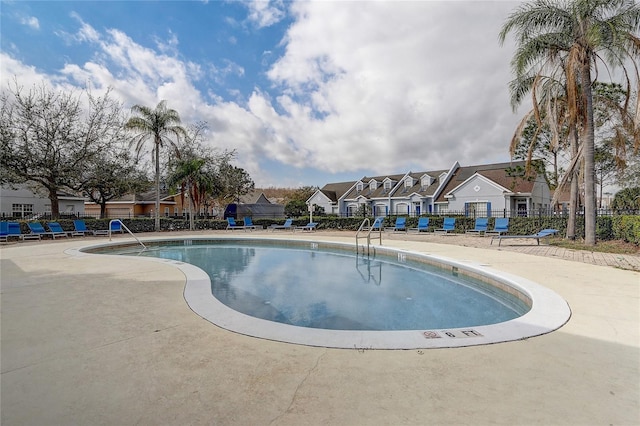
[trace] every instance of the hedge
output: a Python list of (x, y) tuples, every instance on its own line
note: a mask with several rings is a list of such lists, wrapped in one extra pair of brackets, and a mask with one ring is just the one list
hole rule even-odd
[[(598, 216), (596, 224), (596, 234), (598, 240), (622, 240), (640, 245), (640, 215), (621, 215), (619, 216)], [(558, 229), (560, 235), (565, 235), (566, 231), (567, 217), (561, 217), (547, 216), (543, 217), (515, 217), (510, 219), (509, 226), (509, 233), (515, 235), (525, 235), (535, 233), (542, 229), (549, 228)], [(347, 230), (354, 231), (358, 229), (363, 221), (363, 217), (314, 216), (313, 221), (318, 223), (318, 229)], [(122, 219), (125, 226), (135, 233), (155, 232), (154, 218)], [(227, 225), (226, 220), (212, 219), (199, 219), (194, 221), (195, 230), (224, 230)], [(166, 218), (161, 218), (161, 231), (176, 231), (189, 229), (189, 221), (184, 219)], [(462, 233), (469, 229), (474, 229), (475, 219), (468, 217), (456, 217), (456, 227), (455, 232)], [(108, 229), (110, 219), (84, 219), (89, 230), (97, 230)], [(443, 216), (430, 216), (429, 229), (441, 228), (444, 220)], [(584, 238), (584, 218), (579, 216), (576, 220), (576, 238)], [(257, 219), (253, 223), (258, 226), (267, 227), (273, 224), (281, 224), (283, 220), (263, 219)], [(73, 220), (69, 219), (58, 220), (64, 230), (69, 231), (74, 229)], [(301, 217), (294, 220), (293, 226), (303, 226), (309, 222), (309, 217)], [(406, 221), (406, 228), (417, 227), (418, 217), (409, 217)], [(384, 223), (384, 227), (394, 227), (396, 216), (387, 216)], [(30, 232), (25, 221), (21, 225), (23, 234)], [(488, 228), (492, 228), (495, 222), (495, 218), (490, 218)], [(371, 217), (370, 223), (374, 222)], [(47, 222), (41, 221), (43, 225)]]

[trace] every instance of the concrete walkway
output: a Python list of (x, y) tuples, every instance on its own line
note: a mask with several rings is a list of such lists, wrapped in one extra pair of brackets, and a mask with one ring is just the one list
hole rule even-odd
[[(483, 264), (544, 284), (565, 298), (573, 311), (571, 320), (554, 333), (516, 342), (454, 349), (383, 351), (316, 348), (257, 339), (222, 330), (192, 313), (182, 298), (185, 278), (175, 267), (131, 258), (69, 255), (65, 250), (106, 240), (93, 238), (11, 244), (0, 249), (1, 263), (1, 425), (212, 425), (404, 425), (449, 424), (634, 425), (640, 422), (640, 273), (617, 265), (603, 266), (585, 256), (571, 260), (545, 246), (533, 249), (530, 244), (496, 248), (486, 238), (441, 237), (435, 242), (421, 236), (385, 235), (383, 245)], [(291, 238), (353, 242), (352, 233), (277, 234)], [(232, 235), (212, 232), (197, 235)]]

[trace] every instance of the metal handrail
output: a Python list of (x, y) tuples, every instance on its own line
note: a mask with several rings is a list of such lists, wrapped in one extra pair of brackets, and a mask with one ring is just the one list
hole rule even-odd
[(108, 233), (109, 239), (111, 242), (112, 227), (112, 223), (117, 222), (119, 222), (122, 227), (145, 249), (147, 249), (147, 248), (142, 242), (139, 238), (137, 238), (129, 228), (119, 219), (111, 219), (109, 223), (109, 228)]
[[(370, 254), (371, 234), (373, 231), (373, 227), (371, 226), (369, 218), (365, 218), (359, 227), (356, 233), (356, 250), (358, 250), (358, 244), (361, 232), (365, 229), (365, 224), (367, 227), (367, 232), (366, 236), (367, 242), (367, 255)], [(382, 246), (382, 228), (381, 225), (378, 229), (379, 235), (379, 242)]]

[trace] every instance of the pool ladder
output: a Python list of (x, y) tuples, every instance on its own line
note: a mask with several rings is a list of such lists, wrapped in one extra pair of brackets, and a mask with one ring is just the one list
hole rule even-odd
[[(356, 233), (356, 251), (359, 252), (359, 238), (366, 238), (366, 254), (370, 256), (371, 235), (374, 230), (370, 222), (369, 218), (365, 218), (359, 227)], [(382, 245), (382, 225), (377, 229), (379, 241), (379, 244)], [(366, 235), (361, 236), (360, 234), (366, 231)], [(365, 249), (363, 245), (363, 254)]]
[(112, 223), (120, 223), (121, 227), (127, 231), (144, 249), (148, 249), (147, 248), (142, 242), (139, 238), (137, 238), (129, 228), (119, 219), (112, 219), (114, 220), (110, 220), (108, 233), (109, 239), (111, 242), (112, 227)]

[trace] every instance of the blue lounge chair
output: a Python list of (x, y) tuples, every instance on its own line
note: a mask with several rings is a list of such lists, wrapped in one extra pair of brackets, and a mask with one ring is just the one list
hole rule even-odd
[(121, 222), (118, 220), (113, 220), (115, 221), (110, 221), (110, 232), (112, 233), (116, 233), (116, 232), (120, 233), (124, 233)]
[(475, 222), (475, 226), (474, 229), (465, 230), (468, 235), (469, 234), (481, 235), (485, 233), (487, 231), (488, 225), (488, 218), (476, 218)]
[(19, 240), (22, 239), (22, 235), (20, 223), (16, 222), (7, 222), (7, 242), (9, 237), (15, 237)]
[(429, 217), (420, 217), (416, 228), (409, 228), (409, 231), (426, 232), (428, 231), (429, 221)]
[(434, 233), (439, 234), (447, 234), (455, 229), (455, 218), (447, 217), (444, 218), (443, 226), (442, 228), (436, 229), (435, 228)]
[(488, 230), (485, 232), (485, 236), (494, 235), (500, 235), (505, 234), (508, 232), (509, 222), (509, 218), (496, 218), (495, 221), (494, 227), (492, 230)]
[(30, 232), (29, 234), (23, 234), (22, 237), (23, 240), (28, 239), (42, 239), (43, 236), (47, 236), (52, 235), (45, 230), (41, 223), (37, 222), (31, 222), (27, 224), (29, 228)]
[(540, 239), (546, 237), (552, 236), (559, 232), (558, 230), (554, 229), (544, 229), (535, 234), (527, 235), (497, 235), (492, 237), (490, 245), (494, 239), (498, 239), (500, 247), (502, 239), (536, 239), (538, 246), (540, 243)]
[(21, 230), (19, 222), (14, 222), (0, 221), (0, 242), (8, 242), (10, 237), (16, 237), (18, 240), (21, 239)]
[(304, 226), (300, 226), (295, 228), (297, 230), (306, 231), (310, 232), (315, 231), (317, 227), (317, 223), (311, 222), (310, 222)]
[(273, 231), (278, 230), (293, 230), (294, 229), (292, 225), (293, 219), (289, 218), (288, 220), (287, 218), (283, 225), (274, 224), (270, 225), (269, 229)]
[(397, 217), (396, 220), (394, 227), (385, 228), (385, 230), (390, 230), (396, 232), (396, 231), (405, 232), (407, 231), (406, 224), (406, 218), (404, 217)]
[(228, 224), (226, 228), (226, 230), (232, 230), (230, 231), (237, 230), (245, 230), (245, 227), (236, 223), (234, 218), (232, 217), (227, 217), (227, 220)]
[(57, 222), (48, 222), (47, 225), (50, 231), (50, 235), (55, 239), (56, 237), (60, 237), (64, 236), (64, 237), (68, 238), (68, 232), (64, 231), (60, 224)]
[(102, 235), (104, 236), (109, 235), (113, 233), (124, 233), (121, 222), (118, 220), (112, 220), (114, 221), (110, 221), (108, 229), (103, 229), (88, 231), (94, 233), (92, 234), (98, 236)]
[(4, 242), (7, 242), (8, 234), (8, 222), (4, 221), (0, 221), (0, 240), (4, 240)]
[(379, 217), (376, 217), (372, 225), (371, 226), (370, 231), (381, 231), (383, 230), (384, 218), (383, 216)]
[(74, 236), (84, 236), (87, 234), (94, 234), (94, 231), (88, 229), (84, 220), (75, 220), (73, 221), (74, 225), (74, 230), (71, 235)]
[(250, 217), (244, 217), (243, 222), (244, 220), (244, 228), (247, 229), (253, 230), (257, 228), (252, 222), (252, 218)]

